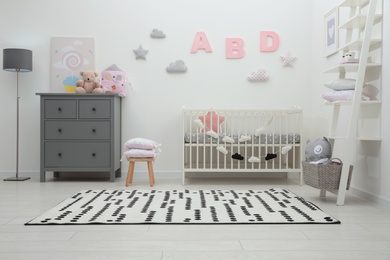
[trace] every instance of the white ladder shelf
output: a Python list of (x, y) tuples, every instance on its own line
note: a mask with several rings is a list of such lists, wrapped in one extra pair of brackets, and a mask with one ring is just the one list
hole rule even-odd
[[(356, 145), (358, 140), (361, 140), (357, 134), (359, 116), (362, 106), (366, 103), (371, 103), (376, 104), (381, 102), (375, 101), (362, 101), (362, 93), (366, 78), (366, 71), (372, 67), (379, 67), (382, 65), (377, 63), (373, 64), (368, 62), (371, 46), (374, 44), (381, 44), (381, 39), (372, 39), (372, 32), (374, 24), (381, 20), (381, 14), (376, 14), (378, 0), (345, 0), (339, 7), (350, 7), (350, 19), (338, 28), (341, 29), (346, 29), (346, 39), (344, 47), (338, 50), (344, 53), (348, 52), (350, 48), (354, 48), (360, 51), (359, 64), (349, 64), (345, 65), (341, 64), (324, 72), (330, 73), (339, 72), (339, 78), (345, 78), (347, 72), (353, 71), (357, 72), (354, 96), (352, 100), (347, 132), (345, 138), (345, 144), (342, 161), (343, 161), (343, 166), (340, 181), (339, 189), (336, 191), (328, 191), (337, 194), (337, 205), (344, 205), (345, 201), (350, 166), (354, 166), (356, 162)], [(335, 137), (339, 119), (341, 106), (344, 105), (343, 102), (334, 102), (333, 107), (333, 113), (330, 134), (331, 143), (333, 148), (339, 138)], [(352, 41), (353, 29), (359, 29), (361, 34), (358, 40)], [(320, 190), (320, 196), (325, 196), (327, 190)], [(365, 14), (360, 13), (362, 7), (368, 8)], [(380, 140), (378, 137), (370, 139), (363, 140)]]

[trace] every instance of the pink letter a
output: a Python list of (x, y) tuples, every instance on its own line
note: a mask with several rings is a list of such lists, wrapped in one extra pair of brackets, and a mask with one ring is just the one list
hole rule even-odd
[(204, 50), (209, 53), (212, 52), (210, 45), (206, 36), (204, 32), (198, 32), (196, 35), (191, 51), (191, 53), (197, 53), (198, 50)]

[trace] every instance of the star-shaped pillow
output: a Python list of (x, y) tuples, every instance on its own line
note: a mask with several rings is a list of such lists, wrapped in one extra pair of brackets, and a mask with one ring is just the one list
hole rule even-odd
[(281, 58), (282, 63), (283, 67), (291, 67), (292, 69), (293, 65), (294, 61), (295, 63), (296, 58), (289, 50), (284, 56), (280, 56)]
[(148, 52), (148, 50), (145, 50), (142, 46), (141, 44), (138, 48), (138, 49), (132, 51), (135, 53), (137, 61), (138, 59), (142, 59), (146, 60), (146, 55)]
[(213, 111), (208, 111), (205, 116), (200, 116), (198, 117), (203, 123), (205, 127), (202, 131), (205, 132), (212, 130), (217, 133), (221, 132), (220, 131), (220, 124), (222, 124), (224, 120), (224, 116), (221, 116), (217, 114), (217, 113)]

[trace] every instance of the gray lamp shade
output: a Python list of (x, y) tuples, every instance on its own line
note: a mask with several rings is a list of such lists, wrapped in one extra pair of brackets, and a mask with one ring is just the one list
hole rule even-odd
[(3, 49), (3, 70), (13, 72), (28, 72), (32, 71), (32, 52), (31, 50), (23, 49), (16, 49), (12, 48), (14, 49)]

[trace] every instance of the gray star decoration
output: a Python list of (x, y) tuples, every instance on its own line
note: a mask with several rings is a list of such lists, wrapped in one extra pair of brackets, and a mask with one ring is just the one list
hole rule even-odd
[(145, 57), (148, 52), (148, 50), (145, 50), (142, 46), (141, 44), (138, 48), (139, 49), (133, 50), (136, 56), (136, 59), (142, 59), (146, 60), (146, 57)]

